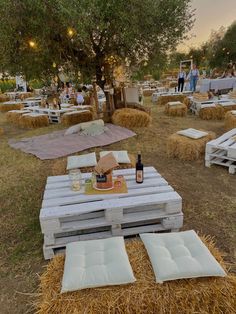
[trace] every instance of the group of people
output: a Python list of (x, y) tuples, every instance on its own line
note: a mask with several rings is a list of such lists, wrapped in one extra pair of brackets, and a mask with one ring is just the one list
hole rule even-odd
[(84, 86), (81, 88), (79, 87), (76, 92), (76, 90), (75, 90), (70, 82), (67, 82), (65, 85), (64, 83), (61, 89), (60, 98), (65, 99), (63, 100), (68, 100), (73, 98), (76, 99), (76, 103), (79, 105), (82, 105), (84, 102), (84, 97), (87, 95), (88, 91), (86, 86)]
[(186, 78), (190, 83), (190, 90), (194, 92), (196, 91), (196, 88), (197, 82), (199, 78), (199, 71), (195, 63), (192, 68), (189, 72), (187, 76), (186, 73), (183, 69), (182, 67), (181, 67), (177, 77), (178, 81), (178, 92), (181, 91), (182, 93), (184, 86)]

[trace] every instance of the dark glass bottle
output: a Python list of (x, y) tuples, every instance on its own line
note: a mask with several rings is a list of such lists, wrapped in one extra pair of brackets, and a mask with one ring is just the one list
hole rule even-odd
[(136, 165), (136, 183), (143, 183), (144, 176), (143, 175), (143, 165), (141, 161), (141, 155), (139, 152), (138, 157), (138, 159)]

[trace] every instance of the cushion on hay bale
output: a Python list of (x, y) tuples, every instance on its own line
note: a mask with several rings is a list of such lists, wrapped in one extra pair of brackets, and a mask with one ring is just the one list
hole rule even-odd
[(221, 120), (223, 119), (225, 115), (225, 111), (223, 107), (218, 105), (210, 104), (211, 105), (206, 107), (205, 104), (199, 111), (199, 117), (204, 120)]
[(116, 125), (129, 128), (130, 127), (146, 127), (150, 124), (151, 120), (151, 119), (150, 115), (145, 112), (136, 109), (124, 108), (125, 109), (120, 109), (116, 110), (112, 116), (112, 122)]
[(131, 162), (129, 157), (127, 151), (102, 151), (98, 154), (100, 154), (100, 158), (101, 158), (110, 153), (113, 153), (114, 156), (118, 164), (119, 163), (129, 163)]
[(7, 121), (9, 122), (16, 123), (16, 124), (20, 122), (19, 121), (20, 117), (24, 114), (32, 112), (29, 110), (11, 110), (13, 111), (8, 111), (6, 114)]
[[(231, 314), (235, 312), (236, 304), (236, 276), (229, 273), (227, 277), (205, 278), (200, 278), (172, 281), (166, 282), (162, 285), (156, 283), (155, 278), (148, 255), (142, 242), (137, 239), (133, 239), (126, 242), (126, 249), (133, 272), (137, 281), (131, 284), (111, 287), (82, 290), (71, 293), (61, 294), (61, 280), (63, 275), (64, 263), (64, 255), (58, 255), (53, 258), (40, 278), (40, 284), (37, 305), (37, 314), (47, 314), (58, 313), (62, 314), (75, 313), (89, 313), (93, 314), (118, 313), (175, 313), (188, 314), (192, 313)], [(202, 237), (203, 242), (205, 243), (212, 254), (225, 270), (226, 268), (220, 252), (216, 248), (213, 241), (210, 237)]]
[(181, 135), (194, 139), (199, 139), (208, 135), (208, 133), (206, 132), (191, 128), (187, 128), (189, 129), (182, 130), (177, 132), (177, 134)]
[[(232, 130), (230, 129), (236, 128), (236, 111), (235, 111), (230, 111), (226, 113), (225, 118), (225, 128), (228, 130)], [(235, 114), (233, 113), (235, 112)]]
[(78, 156), (69, 156), (67, 159), (67, 170), (69, 170), (86, 167), (93, 167), (97, 165), (97, 161), (95, 152), (91, 153)]
[(219, 106), (222, 106), (224, 110), (225, 113), (229, 111), (236, 110), (236, 103), (234, 102), (222, 102), (224, 103), (219, 103)]
[(66, 247), (66, 254), (61, 293), (96, 287), (119, 285), (131, 283), (136, 280), (133, 274), (126, 251), (123, 237), (112, 237), (114, 238), (84, 241), (69, 243)]
[(208, 132), (207, 136), (202, 137), (198, 139), (193, 139), (180, 135), (176, 133), (171, 135), (167, 140), (167, 155), (170, 157), (174, 157), (187, 161), (197, 160), (205, 151), (205, 146), (207, 142), (215, 138), (215, 134), (212, 132)]
[(177, 232), (160, 234), (141, 234), (140, 236), (144, 244), (150, 258), (155, 275), (157, 283), (162, 283), (165, 281), (188, 278), (192, 278), (216, 276), (224, 277), (226, 274), (224, 270), (215, 259), (194, 231), (190, 229), (190, 231)]
[(0, 112), (7, 112), (13, 110), (19, 110), (24, 108), (24, 105), (20, 103), (3, 103), (1, 104), (0, 105)]
[(165, 106), (165, 112), (167, 115), (174, 116), (178, 116), (182, 117), (187, 115), (187, 109), (186, 105), (179, 102), (168, 102)]
[(93, 119), (93, 115), (92, 115), (91, 111), (87, 110), (83, 110), (79, 111), (65, 113), (62, 117), (62, 121), (61, 119), (63, 125), (68, 126), (76, 124), (83, 122), (91, 121)]
[(179, 94), (181, 95), (160, 95), (160, 96), (157, 101), (157, 105), (162, 105), (162, 106), (169, 102), (178, 101), (180, 101), (182, 103), (186, 97), (186, 95), (185, 95)]
[(49, 125), (49, 119), (47, 115), (45, 114), (29, 113), (27, 114), (23, 114), (19, 119), (19, 125), (24, 128), (33, 128), (44, 127)]

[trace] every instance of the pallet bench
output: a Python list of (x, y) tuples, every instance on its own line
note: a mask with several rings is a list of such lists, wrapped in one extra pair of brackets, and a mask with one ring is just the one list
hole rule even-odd
[[(58, 249), (63, 249), (67, 243), (79, 240), (85, 240), (109, 237), (118, 235), (127, 236), (138, 234), (142, 232), (149, 232), (170, 230), (175, 231), (182, 227), (183, 223), (182, 202), (181, 198), (161, 175), (152, 167), (146, 167), (144, 170), (145, 178), (144, 183), (140, 185), (135, 182), (135, 169), (129, 169), (115, 170), (113, 175), (124, 175), (127, 183), (128, 193), (124, 194), (108, 194), (84, 195), (84, 188), (77, 192), (70, 190), (69, 176), (57, 176), (48, 178), (45, 190), (40, 217), (41, 230), (44, 235), (44, 244), (43, 249), (45, 259), (52, 258)], [(81, 180), (84, 180), (91, 177), (91, 173), (84, 173)]]
[(212, 164), (221, 165), (229, 168), (229, 173), (231, 174), (235, 174), (236, 172), (236, 128), (235, 128), (216, 139), (211, 141), (206, 144), (205, 163), (205, 167), (210, 167)]

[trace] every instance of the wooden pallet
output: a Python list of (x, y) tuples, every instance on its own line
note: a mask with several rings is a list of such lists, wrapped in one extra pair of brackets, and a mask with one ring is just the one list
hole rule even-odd
[[(79, 240), (118, 235), (124, 235), (122, 236), (137, 234), (146, 230), (154, 231), (167, 230), (177, 230), (183, 225), (182, 204), (182, 199), (152, 166), (144, 168), (145, 179), (143, 184), (137, 184), (135, 181), (135, 169), (114, 170), (114, 175), (124, 175), (127, 183), (128, 190), (128, 194), (110, 194), (88, 195), (84, 195), (84, 188), (77, 192), (71, 190), (68, 176), (57, 176), (48, 178), (44, 195), (40, 217), (41, 230), (44, 235), (44, 250), (45, 258), (50, 258), (53, 250), (65, 245), (75, 239)], [(81, 175), (83, 180), (91, 177), (91, 173), (85, 173)]]
[(235, 128), (216, 139), (211, 141), (206, 144), (205, 163), (205, 167), (209, 167), (213, 164), (224, 166), (229, 168), (229, 173), (231, 174), (235, 174), (236, 172), (236, 128)]

